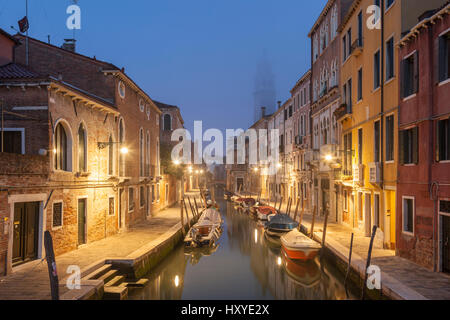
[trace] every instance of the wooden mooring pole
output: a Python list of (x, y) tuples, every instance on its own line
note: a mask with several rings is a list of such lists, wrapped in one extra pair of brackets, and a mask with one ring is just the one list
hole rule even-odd
[(329, 209), (327, 207), (325, 214), (325, 218), (323, 228), (322, 240), (322, 244), (321, 257), (322, 257), (324, 252), (326, 235), (328, 220), (329, 213)]
[(354, 233), (352, 233), (351, 236), (350, 246), (349, 253), (348, 266), (344, 282), (344, 287), (348, 298), (347, 286), (347, 282), (351, 268), (351, 264), (352, 252), (353, 245)]
[(193, 205), (192, 205), (190, 197), (188, 195), (187, 199), (188, 197), (188, 201), (190, 206), (191, 212), (193, 217), (197, 216), (196, 215)]
[(51, 292), (52, 300), (59, 300), (59, 282), (53, 246), (53, 242), (52, 237), (49, 231), (45, 231), (44, 236), (44, 244), (49, 275)]
[(367, 283), (368, 273), (367, 275), (367, 270), (369, 267), (371, 262), (371, 258), (373, 245), (374, 239), (376, 234), (377, 226), (374, 225), (372, 231), (371, 239), (370, 242), (369, 247), (368, 254), (365, 271), (364, 283), (363, 283), (361, 291), (361, 300), (364, 300), (366, 283)]
[(185, 200), (182, 200), (184, 199), (180, 200), (180, 216), (181, 220), (182, 230), (183, 235), (185, 235), (184, 220), (183, 205), (183, 201)]
[(280, 201), (278, 211), (279, 214), (281, 212), (281, 208), (283, 200), (283, 197), (280, 197)]
[(314, 206), (313, 213), (312, 221), (311, 225), (310, 236), (312, 239), (314, 236), (314, 229), (315, 219), (317, 211), (317, 206)]
[(185, 199), (183, 199), (184, 209), (186, 213), (187, 222), (189, 229), (190, 227), (190, 221), (189, 217), (186, 203)]
[(195, 197), (193, 197), (194, 204), (196, 209), (197, 217), (199, 216), (198, 205)]
[[(299, 207), (300, 202), (300, 198), (297, 198), (297, 200), (294, 216), (294, 221), (296, 221)], [(299, 229), (300, 231), (300, 228)]]

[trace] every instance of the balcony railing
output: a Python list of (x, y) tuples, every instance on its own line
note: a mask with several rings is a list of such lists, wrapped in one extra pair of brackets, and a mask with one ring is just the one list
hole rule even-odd
[(335, 110), (334, 114), (337, 120), (342, 120), (346, 118), (352, 114), (352, 106), (345, 103), (344, 103), (340, 105), (340, 107)]

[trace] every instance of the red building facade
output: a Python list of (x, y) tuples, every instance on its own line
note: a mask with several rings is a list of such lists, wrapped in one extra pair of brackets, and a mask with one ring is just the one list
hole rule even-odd
[(450, 4), (445, 7), (425, 13), (419, 18), (420, 22), (400, 41), (399, 52), (401, 71), (399, 118), (399, 153), (397, 207), (397, 254), (428, 268), (443, 272), (450, 273), (450, 131), (449, 127), (450, 115), (450, 74), (449, 70)]

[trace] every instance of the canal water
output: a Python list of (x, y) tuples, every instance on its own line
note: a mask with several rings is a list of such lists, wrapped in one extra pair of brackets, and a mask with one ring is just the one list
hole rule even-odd
[(182, 299), (193, 300), (255, 300), (274, 299), (287, 300), (291, 299), (300, 300), (333, 300), (354, 299), (357, 295), (357, 289), (350, 286), (347, 294), (343, 284), (345, 276), (333, 265), (333, 258), (327, 256), (319, 262), (319, 258), (308, 263), (295, 263), (286, 259), (278, 241), (265, 238), (263, 225), (249, 216), (238, 212), (231, 203), (223, 200), (223, 193), (218, 190), (216, 195), (224, 222), (224, 229), (217, 248), (214, 252), (207, 250), (185, 253), (183, 244), (177, 248), (144, 278), (150, 279), (148, 284), (145, 288), (133, 289), (129, 292), (129, 300), (178, 300)]

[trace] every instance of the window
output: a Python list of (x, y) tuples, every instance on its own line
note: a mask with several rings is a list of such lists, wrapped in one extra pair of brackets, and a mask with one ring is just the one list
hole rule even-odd
[(344, 169), (344, 175), (347, 176), (351, 176), (352, 174), (352, 132), (349, 133), (344, 135), (344, 159), (343, 163)]
[(386, 9), (387, 9), (391, 7), (395, 0), (386, 0)]
[(109, 137), (108, 152), (108, 175), (113, 175), (114, 173), (114, 146), (112, 136)]
[(393, 161), (394, 159), (394, 115), (391, 115), (386, 117), (386, 161)]
[(349, 30), (347, 32), (347, 52), (349, 56), (352, 52), (352, 30), (350, 27)]
[(358, 15), (358, 44), (361, 48), (363, 45), (363, 18), (362, 13), (361, 11)]
[(3, 149), (0, 148), (3, 152), (7, 153), (24, 154), (25, 152), (24, 147), (24, 129), (13, 129), (5, 128), (3, 132), (3, 140), (2, 142), (0, 138), (0, 147), (1, 147), (3, 143)]
[(141, 112), (144, 112), (145, 108), (145, 104), (143, 100), (141, 98), (139, 101), (139, 108)]
[(157, 202), (161, 201), (160, 200), (160, 185), (158, 182), (157, 187), (157, 191), (156, 189), (157, 195)]
[(399, 132), (399, 142), (400, 164), (418, 164), (418, 126), (407, 130), (403, 130)]
[(140, 157), (139, 162), (139, 168), (140, 176), (143, 177), (144, 175), (144, 165), (145, 159), (144, 146), (144, 132), (142, 128), (141, 127), (139, 134), (139, 153)]
[(150, 176), (150, 134), (147, 130), (146, 148), (146, 176)]
[(292, 117), (293, 113), (293, 109), (292, 106), (293, 105), (289, 106), (289, 118)]
[(144, 186), (140, 186), (140, 206), (141, 208), (144, 207), (145, 203), (145, 191)]
[(86, 135), (86, 131), (83, 125), (84, 124), (81, 124), (78, 131), (78, 171), (81, 172), (86, 172), (87, 170), (87, 152)]
[(134, 190), (131, 186), (128, 190), (129, 196), (129, 212), (132, 212), (133, 211), (135, 206), (134, 197)]
[(437, 122), (437, 161), (445, 161), (450, 160), (450, 130), (449, 125), (450, 119), (444, 119), (446, 120), (441, 120)]
[(375, 226), (380, 227), (380, 196), (379, 194), (375, 194), (374, 197), (374, 225), (377, 225)]
[(344, 35), (342, 40), (343, 54), (343, 61), (345, 62), (347, 58), (347, 44), (346, 35)]
[(386, 42), (386, 80), (391, 80), (394, 76), (394, 39), (392, 38)]
[(438, 41), (439, 43), (439, 52), (439, 82), (445, 81), (446, 80), (450, 78), (450, 54), (449, 50), (450, 46), (450, 32), (448, 32), (448, 33), (442, 36), (440, 36)]
[(403, 203), (402, 207), (403, 227), (403, 232), (413, 234), (414, 232), (414, 198), (412, 197), (402, 197)]
[(347, 109), (351, 114), (352, 106), (352, 79), (349, 79), (347, 83), (347, 89), (348, 91), (346, 96), (347, 98), (346, 105), (347, 103)]
[(55, 134), (55, 145), (54, 152), (55, 170), (61, 170), (68, 171), (68, 141), (66, 132), (62, 124), (58, 123), (56, 127)]
[(402, 73), (402, 87), (401, 89), (403, 98), (408, 97), (418, 92), (419, 81), (418, 72), (418, 53), (414, 51), (414, 53), (404, 59), (403, 59), (401, 67)]
[(362, 89), (363, 83), (363, 72), (362, 68), (358, 70), (358, 88), (357, 97), (358, 101), (361, 101), (363, 97), (363, 93)]
[[(125, 132), (124, 123), (123, 119), (120, 119), (119, 124), (119, 141), (120, 147), (122, 147), (124, 142), (125, 142)], [(119, 174), (120, 176), (124, 176), (125, 174), (125, 156), (121, 153), (119, 153)]]
[(380, 87), (380, 51), (377, 51), (374, 56), (374, 65), (373, 63), (374, 71), (374, 90)]
[(63, 203), (61, 202), (54, 202), (53, 205), (52, 224), (52, 228), (59, 228), (63, 226)]
[(374, 124), (374, 162), (380, 162), (380, 121), (376, 121)]
[(156, 200), (155, 186), (153, 183), (151, 191), (152, 195), (152, 202), (153, 204)]
[(358, 129), (358, 156), (359, 164), (362, 164), (363, 162), (362, 156), (363, 148), (363, 129), (361, 128), (362, 129)]
[(121, 81), (119, 81), (118, 86), (118, 91), (121, 98), (124, 99), (125, 97), (125, 84)]
[(163, 118), (164, 131), (171, 131), (172, 129), (172, 120), (170, 115), (169, 114), (165, 114)]
[(109, 208), (108, 215), (110, 216), (114, 216), (115, 214), (115, 199), (114, 197), (110, 197), (109, 200)]

